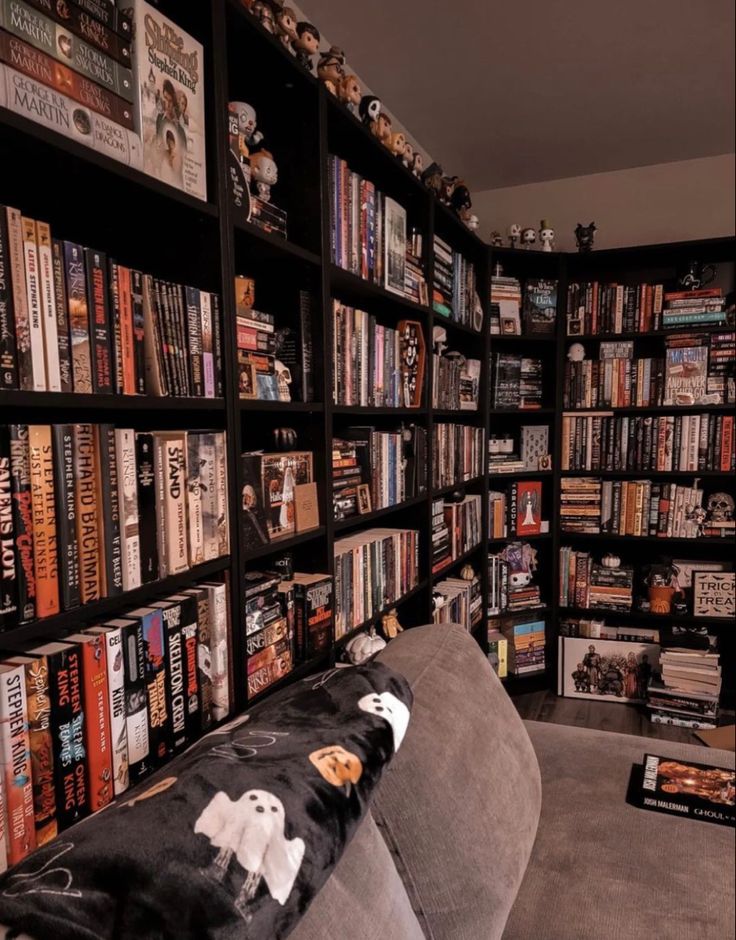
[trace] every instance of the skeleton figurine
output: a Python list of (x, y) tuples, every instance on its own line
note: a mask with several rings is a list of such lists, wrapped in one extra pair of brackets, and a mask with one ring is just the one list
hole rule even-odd
[(708, 524), (729, 522), (733, 521), (735, 504), (733, 499), (728, 493), (722, 492), (717, 492), (710, 495), (707, 502)]
[(274, 366), (277, 383), (278, 400), (282, 402), (291, 402), (290, 385), (292, 381), (292, 377), (290, 371), (279, 359), (274, 360)]
[(444, 351), (447, 347), (447, 332), (442, 326), (433, 326), (433, 345), (435, 354), (439, 356), (443, 355)]
[(521, 238), (522, 230), (519, 224), (514, 223), (509, 226), (508, 231), (509, 244), (511, 248), (516, 248), (517, 244)]
[(554, 249), (554, 230), (547, 220), (542, 220), (540, 223), (539, 238), (542, 245), (542, 252), (552, 252)]
[(521, 244), (526, 249), (530, 249), (536, 242), (536, 232), (534, 228), (530, 227), (525, 227), (521, 233)]

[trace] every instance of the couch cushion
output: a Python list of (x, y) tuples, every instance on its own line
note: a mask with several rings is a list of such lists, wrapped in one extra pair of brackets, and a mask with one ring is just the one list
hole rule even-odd
[(625, 800), (632, 763), (640, 763), (647, 752), (733, 768), (733, 753), (627, 735), (544, 723), (526, 722), (542, 771), (543, 801), (539, 831), (529, 867), (507, 925), (503, 940), (591, 940), (648, 937), (664, 940), (723, 940), (734, 935), (734, 831), (724, 826), (665, 815), (632, 807)]
[(424, 940), (424, 935), (413, 911), (405, 889), (393, 863), (389, 852), (369, 812), (343, 855), (330, 878), (314, 900), (305, 915), (290, 935), (290, 940), (330, 940), (340, 938), (355, 940)]
[(371, 811), (391, 851), (425, 934), (435, 940), (483, 940), (500, 936), (520, 884), (534, 840), (540, 808), (540, 782), (538, 766), (524, 725), (476, 642), (459, 626), (443, 624), (410, 629), (391, 642), (378, 658), (408, 678), (414, 695), (412, 718), (404, 743), (377, 790)]

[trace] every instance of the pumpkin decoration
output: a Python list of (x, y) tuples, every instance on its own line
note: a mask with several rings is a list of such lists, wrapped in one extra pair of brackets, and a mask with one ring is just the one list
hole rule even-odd
[(460, 579), (467, 581), (471, 581), (475, 578), (475, 573), (473, 568), (471, 564), (467, 564), (463, 566), (460, 572)]
[(403, 629), (398, 619), (396, 609), (392, 609), (382, 616), (382, 628), (385, 635), (389, 640), (395, 638)]
[(365, 631), (358, 634), (346, 645), (346, 651), (349, 661), (354, 665), (360, 665), (366, 662), (386, 646), (386, 641), (377, 634), (375, 627), (371, 627), (369, 631)]
[(310, 761), (325, 780), (332, 786), (345, 789), (347, 796), (351, 793), (352, 785), (356, 784), (362, 775), (362, 762), (358, 756), (339, 745), (330, 745), (312, 752), (309, 756)]
[(603, 556), (601, 563), (605, 568), (617, 568), (621, 565), (621, 560), (619, 556), (612, 553), (608, 553)]

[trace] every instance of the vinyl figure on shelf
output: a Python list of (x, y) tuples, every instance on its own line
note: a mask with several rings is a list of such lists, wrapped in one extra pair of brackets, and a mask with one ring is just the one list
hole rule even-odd
[(554, 249), (554, 241), (555, 233), (553, 228), (547, 220), (542, 220), (540, 223), (539, 236), (543, 252), (552, 252)]
[(278, 169), (271, 153), (266, 150), (260, 150), (250, 157), (253, 192), (265, 203), (271, 202), (271, 187), (278, 182)]
[(521, 238), (522, 230), (520, 224), (514, 223), (508, 227), (508, 238), (510, 247), (515, 249)]
[(385, 635), (389, 640), (395, 638), (398, 634), (404, 630), (398, 619), (397, 610), (394, 608), (382, 616), (381, 625), (383, 631)]
[(451, 205), (461, 220), (467, 225), (471, 216), (472, 202), (470, 191), (466, 184), (459, 180), (455, 185), (451, 197)]
[(392, 122), (390, 117), (382, 111), (379, 115), (377, 119), (371, 127), (372, 133), (387, 149), (391, 150), (392, 132)]
[(411, 143), (407, 140), (405, 140), (403, 154), (401, 159), (404, 167), (410, 170), (411, 169), (414, 157), (414, 151)]
[(359, 116), (363, 124), (368, 128), (372, 130), (373, 126), (377, 121), (382, 109), (382, 104), (380, 99), (373, 95), (366, 95), (361, 98), (359, 105)]
[(457, 177), (442, 176), (441, 187), (439, 197), (441, 202), (448, 207), (452, 205), (452, 198), (456, 187), (459, 181)]
[(498, 230), (493, 230), (490, 234), (490, 243), (491, 247), (500, 248), (504, 247), (503, 237)]
[(471, 231), (476, 232), (479, 228), (480, 224), (480, 220), (478, 216), (471, 213), (465, 223)]
[(282, 45), (294, 55), (294, 43), (297, 38), (297, 17), (295, 11), (290, 6), (282, 6), (276, 15), (276, 21), (277, 35)]
[(537, 239), (536, 230), (532, 227), (526, 227), (521, 232), (521, 244), (526, 249), (531, 249), (535, 244)]
[(339, 87), (345, 75), (344, 69), (345, 61), (345, 55), (342, 49), (332, 45), (329, 49), (321, 54), (317, 65), (317, 74), (319, 79), (333, 96), (337, 96)]
[(276, 25), (272, 6), (265, 0), (255, 0), (250, 8), (251, 12), (262, 26), (265, 29), (272, 34), (276, 32)]
[(349, 74), (344, 76), (338, 87), (338, 98), (347, 108), (351, 113), (355, 113), (361, 102), (361, 87), (357, 77), (353, 74)]
[(296, 31), (297, 37), (293, 44), (296, 54), (297, 61), (310, 73), (313, 71), (313, 56), (318, 53), (321, 37), (318, 29), (313, 25), (306, 21), (302, 21), (297, 24)]
[(577, 247), (579, 252), (588, 252), (593, 249), (596, 226), (592, 221), (589, 225), (584, 226), (580, 223), (576, 224), (575, 233)]
[(425, 186), (438, 198), (440, 198), (443, 185), (443, 169), (438, 163), (434, 162), (421, 173), (421, 179)]
[(231, 148), (240, 159), (249, 157), (251, 150), (259, 146), (263, 140), (263, 134), (257, 128), (257, 115), (255, 110), (249, 103), (237, 101), (231, 101), (228, 106), (231, 128)]
[(413, 154), (411, 169), (414, 176), (421, 179), (424, 169), (422, 154), (416, 149)]
[(405, 136), (402, 132), (398, 131), (391, 134), (389, 149), (394, 156), (403, 161), (403, 159), (406, 142)]

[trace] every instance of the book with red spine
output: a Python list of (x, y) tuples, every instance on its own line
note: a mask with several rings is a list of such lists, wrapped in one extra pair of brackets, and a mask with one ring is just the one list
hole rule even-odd
[(0, 761), (2, 765), (6, 826), (7, 858), (9, 865), (15, 865), (27, 856), (36, 846), (31, 763), (31, 752), (28, 727), (24, 665), (15, 664), (0, 664)]

